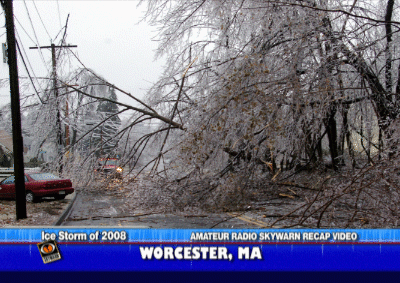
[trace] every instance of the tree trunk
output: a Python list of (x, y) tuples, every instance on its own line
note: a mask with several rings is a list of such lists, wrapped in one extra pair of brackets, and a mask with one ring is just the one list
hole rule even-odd
[(349, 109), (348, 105), (343, 105), (344, 109), (343, 110), (343, 128), (344, 132), (343, 141), (343, 149), (344, 147), (344, 142), (346, 139), (347, 143), (347, 144), (349, 155), (351, 159), (353, 170), (355, 167), (355, 160), (354, 151), (351, 138), (351, 133), (349, 129), (348, 120), (348, 109)]
[(388, 0), (387, 8), (385, 18), (385, 25), (386, 37), (387, 43), (385, 51), (386, 58), (385, 71), (386, 91), (389, 93), (393, 92), (392, 91), (392, 55), (391, 51), (392, 37), (392, 31), (391, 22), (394, 3), (394, 0)]
[(332, 166), (335, 171), (338, 170), (338, 157), (337, 136), (337, 127), (335, 118), (336, 110), (332, 105), (330, 111), (327, 116), (327, 117), (324, 122), (325, 122), (325, 126), (327, 131), (329, 143), (329, 147), (332, 161)]

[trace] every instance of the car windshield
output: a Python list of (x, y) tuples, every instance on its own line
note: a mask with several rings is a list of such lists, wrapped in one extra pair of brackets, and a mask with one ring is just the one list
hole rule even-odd
[(45, 180), (49, 180), (60, 179), (60, 178), (52, 174), (48, 173), (36, 173), (28, 175), (33, 179), (37, 181)]
[(117, 165), (117, 160), (99, 160), (99, 163), (102, 165)]
[(2, 184), (14, 184), (15, 180), (15, 176), (11, 176), (6, 179), (2, 181)]

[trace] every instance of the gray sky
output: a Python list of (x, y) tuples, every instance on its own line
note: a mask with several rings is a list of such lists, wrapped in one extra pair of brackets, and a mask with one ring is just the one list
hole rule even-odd
[[(29, 47), (36, 45), (36, 36), (41, 46), (50, 44), (52, 39), (55, 43), (59, 43), (64, 31), (54, 40), (57, 34), (65, 24), (68, 14), (70, 14), (67, 32), (67, 43), (79, 46), (73, 49), (85, 65), (110, 82), (138, 97), (143, 98), (146, 91), (157, 79), (161, 73), (162, 60), (154, 61), (154, 52), (158, 44), (151, 39), (156, 35), (155, 28), (150, 26), (145, 22), (138, 23), (144, 15), (145, 5), (137, 7), (138, 1), (29, 1), (15, 0), (14, 5), (15, 23), (17, 32), (21, 39), (22, 44), (36, 76), (41, 77), (48, 76), (48, 73), (38, 50), (29, 50)], [(9, 102), (9, 85), (0, 88), (0, 105)], [(6, 41), (4, 22), (4, 13), (0, 17), (0, 39), (2, 43)], [(49, 70), (51, 67), (51, 50), (42, 49), (42, 54)], [(0, 73), (0, 78), (8, 78), (8, 65), (1, 62)], [(73, 59), (70, 63), (63, 65), (65, 71), (71, 70), (80, 65)], [(19, 76), (27, 76), (21, 60), (19, 60)], [(127, 103), (132, 103), (132, 99), (119, 96), (120, 101)], [(34, 32), (28, 15), (28, 11), (33, 24)], [(32, 89), (26, 92), (32, 93)], [(25, 91), (22, 86), (21, 92)]]

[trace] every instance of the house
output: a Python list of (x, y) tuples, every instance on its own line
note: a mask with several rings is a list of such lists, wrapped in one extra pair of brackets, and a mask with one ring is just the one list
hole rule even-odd
[(0, 129), (0, 167), (12, 167), (14, 163), (13, 152), (13, 146), (12, 137), (4, 130)]
[[(0, 167), (13, 167), (14, 165), (13, 144), (12, 136), (6, 131), (2, 129), (0, 129)], [(26, 155), (27, 151), (28, 153), (28, 148), (24, 147), (24, 162), (27, 162), (28, 157)]]

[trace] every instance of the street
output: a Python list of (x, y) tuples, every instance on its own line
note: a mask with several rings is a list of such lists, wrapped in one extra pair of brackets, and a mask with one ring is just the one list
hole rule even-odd
[(78, 194), (74, 204), (69, 215), (61, 225), (62, 226), (127, 226), (137, 228), (179, 228), (183, 229), (210, 228), (231, 228), (240, 229), (265, 227), (265, 223), (247, 216), (243, 212), (239, 213), (212, 213), (192, 214), (180, 212), (174, 213), (169, 212), (165, 213), (157, 211), (157, 209), (145, 211), (140, 209), (133, 208), (129, 205), (129, 201), (124, 194), (117, 191), (100, 189), (99, 190), (89, 189), (81, 189)]

